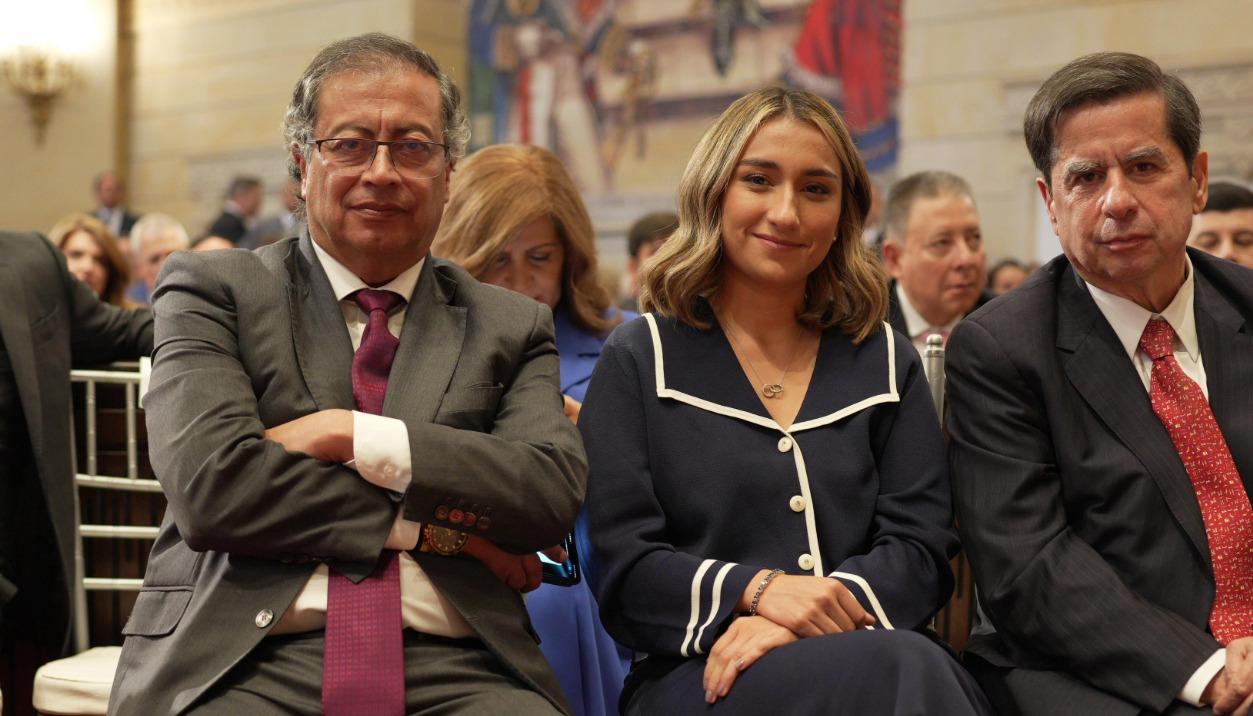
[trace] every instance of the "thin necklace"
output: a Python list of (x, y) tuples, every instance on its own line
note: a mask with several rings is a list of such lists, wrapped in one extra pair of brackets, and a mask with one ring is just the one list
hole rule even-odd
[(729, 322), (723, 322), (725, 332), (736, 351), (742, 354), (757, 382), (761, 384), (761, 394), (768, 399), (775, 399), (784, 392), (784, 381), (799, 354), (802, 341), (798, 343), (778, 382), (774, 383), (767, 383), (763, 381), (746, 351), (742, 349), (731, 328)]

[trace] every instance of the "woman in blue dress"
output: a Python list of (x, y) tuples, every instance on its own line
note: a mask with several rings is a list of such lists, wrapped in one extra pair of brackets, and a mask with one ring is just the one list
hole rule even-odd
[(844, 124), (829, 104), (811, 93), (772, 87), (749, 94), (732, 104), (698, 142), (679, 186), (679, 227), (645, 269), (640, 304), (649, 313), (616, 329), (603, 348), (579, 423), (590, 463), (585, 511), (596, 568), (590, 577), (610, 634), (638, 653), (623, 698), (626, 714), (988, 714), (979, 688), (925, 626), (953, 591), (948, 560), (956, 550), (943, 441), (916, 350), (884, 321), (887, 297), (882, 271), (859, 239), (871, 198), (868, 175)]
[[(577, 422), (581, 404), (606, 335), (625, 318), (635, 317), (611, 307), (610, 295), (598, 282), (592, 222), (567, 172), (555, 155), (545, 149), (524, 145), (496, 145), (482, 149), (460, 163), (453, 175), (450, 199), (431, 253), (455, 261), (480, 280), (527, 295), (552, 308), (560, 363), (560, 382), (568, 416)], [(545, 584), (527, 596), (527, 608), (546, 654), (577, 716), (598, 716), (617, 713), (617, 703), (631, 659), (605, 632), (586, 581), (567, 587)]]

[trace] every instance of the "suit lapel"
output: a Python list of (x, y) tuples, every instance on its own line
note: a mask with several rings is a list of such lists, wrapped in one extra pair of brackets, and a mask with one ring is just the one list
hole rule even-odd
[(332, 408), (355, 409), (351, 383), (352, 346), (343, 314), (324, 271), (316, 259), (309, 237), (306, 232), (293, 247), (287, 258), (289, 277), (289, 304), (296, 357), (306, 384), (319, 410)]
[(1248, 490), (1253, 486), (1253, 360), (1253, 337), (1245, 320), (1198, 270), (1196, 277), (1195, 313), (1198, 336), (1211, 408), (1226, 440), (1238, 470)]
[(1072, 270), (1068, 268), (1059, 279), (1058, 348), (1072, 355), (1063, 359), (1064, 369), (1070, 382), (1099, 418), (1138, 459), (1163, 495), (1171, 512), (1186, 533), (1204, 562), (1209, 566), (1209, 549), (1200, 510), (1190, 481), (1168, 435), (1153, 411), (1144, 387), (1116, 335)]
[(41, 389), (35, 356), (30, 322), (32, 317), (40, 314), (29, 309), (26, 298), (28, 293), (24, 286), (23, 276), (12, 266), (0, 262), (0, 286), (5, 287), (0, 296), (4, 310), (0, 312), (0, 337), (3, 341), (3, 348), (8, 354), (21, 400), (30, 440), (36, 455), (42, 451), (43, 431)]
[(400, 337), (400, 342), (391, 370), (382, 415), (403, 419), (410, 424), (428, 423), (433, 420), (448, 386), (462, 350), (466, 321), (466, 308), (450, 305), (457, 284), (434, 270), (435, 259), (428, 255), (408, 307)]

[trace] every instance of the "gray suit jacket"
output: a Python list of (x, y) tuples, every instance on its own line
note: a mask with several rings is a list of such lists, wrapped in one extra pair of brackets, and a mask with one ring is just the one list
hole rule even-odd
[[(960, 532), (973, 567), (982, 604), (997, 631), (975, 633), (966, 651), (999, 669), (986, 670), (995, 678), (983, 685), (1005, 713), (1091, 713), (1124, 714), (1165, 710), (1194, 671), (1219, 647), (1206, 628), (1214, 590), (1207, 538), (1192, 484), (1122, 345), (1067, 261), (1060, 256), (1037, 272), (1024, 285), (961, 321), (948, 343), (948, 393), (952, 475)], [(1253, 271), (1190, 250), (1195, 273), (1195, 315), (1211, 406), (1248, 490), (1253, 477)]]
[[(131, 618), (110, 704), (110, 714), (175, 714), (185, 710), (262, 639), (322, 560), (357, 581), (372, 571), (399, 504), (346, 467), (288, 452), (263, 436), (264, 429), (325, 408), (353, 408), (351, 381), (352, 348), (342, 314), (306, 234), (258, 250), (176, 254), (166, 263), (156, 296), (157, 338), (151, 387), (146, 403), (153, 466), (170, 504)], [(479, 534), (518, 554), (557, 544), (574, 522), (585, 489), (586, 461), (576, 430), (563, 415), (551, 317), (547, 308), (511, 292), (480, 284), (452, 264), (428, 257), (408, 309), (382, 413), (407, 423), (414, 480), (399, 506), (411, 520), (457, 527), (435, 515), (438, 505), (465, 506), (491, 518)], [(521, 598), (474, 560), (416, 554), (415, 558), (502, 663), (503, 668), (565, 710), (559, 687), (538, 647)], [(257, 619), (268, 609), (273, 620)]]
[[(49, 242), (39, 235), (0, 232), (0, 382), (17, 388), (14, 393), (1, 389), (0, 415), (10, 415), (17, 406), (7, 401), (16, 397), (30, 442), (24, 449), (33, 459), (33, 471), (24, 470), (21, 459), (0, 467), (0, 496), (29, 492), (15, 483), (20, 480), (37, 480), (46, 511), (33, 509), (32, 504), (5, 504), (0, 509), (0, 526), (0, 545), (12, 545), (12, 554), (0, 547), (0, 613), (6, 618), (24, 619), (29, 616), (4, 611), (4, 603), (26, 585), (13, 583), (12, 573), (33, 571), (17, 565), (19, 561), (36, 562), (54, 572), (47, 581), (56, 584), (55, 594), (38, 594), (33, 605), (57, 612), (47, 648), (62, 652), (69, 644), (74, 573), (74, 485), (70, 443), (70, 367), (137, 358), (152, 351), (152, 316), (147, 310), (128, 311), (100, 302), (90, 290), (68, 273), (63, 255)], [(23, 538), (51, 531), (55, 545), (32, 545)], [(51, 522), (51, 530), (34, 522)]]

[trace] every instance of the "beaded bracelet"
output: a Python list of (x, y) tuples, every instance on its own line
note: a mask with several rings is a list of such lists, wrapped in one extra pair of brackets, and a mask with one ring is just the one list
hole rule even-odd
[(752, 599), (750, 605), (748, 612), (748, 616), (752, 616), (756, 615), (759, 602), (764, 592), (774, 578), (783, 573), (783, 569), (773, 569), (764, 577), (758, 586)]

